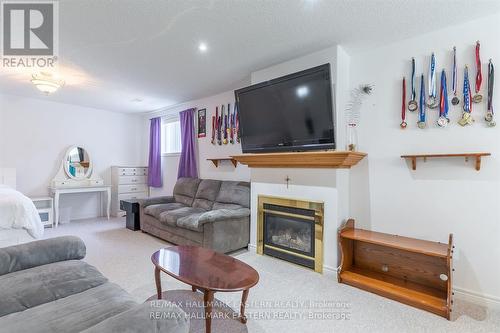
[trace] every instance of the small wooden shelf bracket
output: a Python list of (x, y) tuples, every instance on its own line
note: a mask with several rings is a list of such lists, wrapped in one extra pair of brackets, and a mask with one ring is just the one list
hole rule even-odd
[(232, 158), (215, 158), (213, 159), (207, 159), (207, 160), (212, 162), (216, 168), (217, 167), (218, 167), (221, 161), (230, 161), (236, 169), (238, 161)]
[(408, 155), (402, 155), (401, 158), (407, 159), (411, 160), (412, 170), (416, 170), (417, 160), (418, 158), (422, 158), (425, 163), (428, 158), (441, 158), (460, 157), (464, 157), (466, 163), (468, 162), (470, 157), (475, 159), (475, 168), (478, 172), (481, 167), (481, 158), (484, 156), (491, 156), (491, 153), (462, 153), (458, 154), (430, 154)]

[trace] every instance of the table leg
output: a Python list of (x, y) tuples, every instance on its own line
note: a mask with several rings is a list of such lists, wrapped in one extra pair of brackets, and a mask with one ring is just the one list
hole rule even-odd
[(206, 333), (211, 333), (212, 309), (213, 302), (214, 298), (214, 291), (210, 290), (204, 290), (204, 297), (205, 317)]
[(248, 296), (249, 290), (250, 289), (247, 289), (243, 291), (241, 304), (240, 309), (240, 322), (244, 324), (246, 324), (247, 320), (247, 318), (245, 315), (245, 308)]
[(157, 292), (157, 299), (161, 299), (162, 297), (161, 279), (160, 276), (161, 270), (157, 267), (155, 265), (155, 280)]
[(58, 227), (59, 221), (59, 193), (56, 191), (54, 194), (54, 204), (55, 222), (55, 226)]

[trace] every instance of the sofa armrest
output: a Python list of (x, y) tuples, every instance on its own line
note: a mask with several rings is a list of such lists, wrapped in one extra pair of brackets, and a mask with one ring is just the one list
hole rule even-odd
[(250, 209), (246, 208), (240, 208), (236, 209), (222, 209), (212, 210), (207, 212), (203, 214), (199, 217), (199, 224), (200, 226), (206, 223), (210, 223), (223, 221), (234, 220), (244, 218), (250, 216)]
[(140, 199), (138, 201), (141, 207), (146, 207), (151, 205), (160, 204), (172, 203), (176, 201), (175, 200), (173, 196), (161, 196), (157, 197)]
[(61, 261), (83, 259), (86, 254), (86, 248), (84, 242), (80, 238), (73, 236), (65, 236), (50, 239), (35, 241), (23, 244), (8, 247), (0, 249), (0, 275), (11, 273), (17, 271)]
[(118, 333), (127, 332), (131, 333), (154, 332), (185, 333), (189, 333), (189, 316), (181, 309), (170, 301), (160, 300), (156, 300), (146, 302), (105, 320), (81, 333), (98, 333), (105, 332)]

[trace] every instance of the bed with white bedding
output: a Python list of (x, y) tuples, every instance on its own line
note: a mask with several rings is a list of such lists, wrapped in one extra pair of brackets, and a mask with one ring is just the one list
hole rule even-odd
[(20, 192), (6, 185), (0, 184), (0, 247), (15, 245), (43, 237), (44, 228), (37, 210), (32, 201)]

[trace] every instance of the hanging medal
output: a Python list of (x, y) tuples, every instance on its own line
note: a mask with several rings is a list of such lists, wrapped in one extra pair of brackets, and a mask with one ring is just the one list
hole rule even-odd
[(472, 100), (475, 103), (479, 103), (482, 101), (483, 97), (480, 93), (481, 86), (482, 80), (482, 73), (480, 55), (480, 43), (478, 40), (476, 43), (475, 55), (476, 59), (476, 73), (475, 90), (475, 94)]
[(415, 60), (416, 59), (412, 58), (412, 65), (411, 84), (411, 99), (408, 104), (408, 110), (412, 112), (416, 111), (418, 108), (418, 104), (416, 100), (415, 81), (415, 71), (416, 69)]
[(212, 127), (211, 140), (211, 144), (214, 145), (215, 145), (215, 131), (216, 125), (215, 127), (216, 120), (216, 116), (212, 116)]
[(405, 77), (403, 77), (402, 86), (402, 104), (401, 115), (402, 121), (400, 125), (401, 128), (404, 129), (407, 127), (406, 118), (406, 81)]
[(440, 111), (438, 120), (437, 121), (438, 126), (442, 127), (446, 127), (450, 121), (448, 117), (448, 112), (449, 108), (448, 99), (447, 89), (446, 74), (444, 69), (443, 68), (441, 75), (440, 99), (439, 107)]
[(457, 96), (457, 88), (458, 82), (457, 72), (456, 53), (456, 47), (453, 47), (453, 62), (452, 81), (452, 89), (454, 96), (452, 99), (452, 105), (458, 105), (460, 101), (458, 97)]
[(468, 66), (465, 66), (464, 73), (464, 78), (463, 93), (464, 103), (462, 117), (459, 121), (458, 123), (462, 126), (471, 125), (474, 121), (474, 120), (471, 114), (472, 112), (472, 95), (471, 90), (468, 73)]
[(434, 109), (438, 107), (437, 98), (436, 75), (436, 64), (435, 57), (434, 53), (432, 53), (430, 63), (428, 77), (428, 82), (429, 88), (428, 93), (429, 97), (427, 102), (427, 106), (432, 109)]
[(420, 100), (419, 117), (419, 121), (417, 122), (417, 126), (421, 129), (424, 129), (426, 126), (426, 116), (425, 91), (424, 76), (422, 73), (421, 77), (420, 92)]
[(488, 126), (493, 127), (497, 124), (496, 123), (494, 119), (493, 102), (493, 98), (494, 76), (494, 67), (491, 59), (490, 58), (488, 65), (488, 86), (487, 107), (487, 112), (485, 117), (486, 123), (487, 121)]
[(235, 126), (236, 142), (239, 143), (240, 143), (241, 139), (240, 124), (239, 113), (239, 109), (236, 103), (235, 106), (234, 110), (235, 116)]

